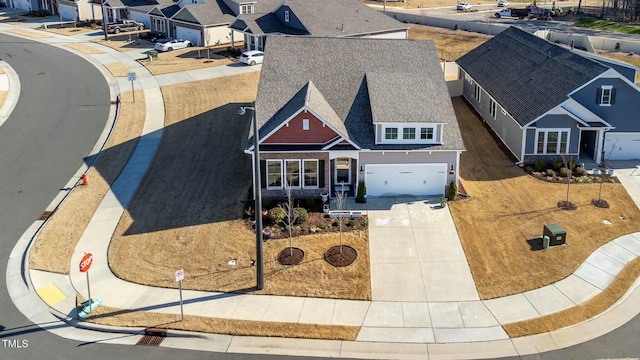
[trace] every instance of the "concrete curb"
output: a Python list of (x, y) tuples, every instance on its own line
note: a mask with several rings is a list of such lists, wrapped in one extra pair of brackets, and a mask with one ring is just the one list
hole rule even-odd
[[(4, 61), (0, 60), (0, 67), (4, 70), (5, 74), (1, 74), (0, 77), (4, 77), (7, 85), (8, 91), (8, 95), (4, 103), (0, 109), (0, 125), (1, 127), (9, 117), (18, 102), (21, 90), (21, 85), (20, 80), (16, 72), (9, 64)], [(0, 84), (2, 83), (0, 80)]]

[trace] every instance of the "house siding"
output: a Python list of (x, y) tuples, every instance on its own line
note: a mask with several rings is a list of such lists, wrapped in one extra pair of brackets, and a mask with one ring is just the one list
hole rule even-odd
[[(264, 144), (323, 144), (339, 135), (328, 126), (323, 126), (324, 122), (316, 117), (311, 113), (302, 111), (289, 121), (289, 126), (284, 125), (274, 133), (263, 141)], [(302, 120), (309, 119), (309, 130), (302, 130)]]
[(501, 140), (518, 160), (522, 160), (522, 135), (524, 130), (519, 125), (511, 116), (506, 113), (503, 114), (503, 110), (499, 103), (496, 104), (496, 115), (495, 120), (490, 113), (490, 95), (482, 88), (479, 102), (474, 97), (474, 82), (463, 80), (463, 97), (467, 100)]
[[(536, 134), (536, 128), (553, 129), (570, 129), (569, 138), (569, 154), (578, 154), (579, 150), (580, 133), (580, 129), (576, 127), (576, 121), (568, 115), (557, 115), (546, 115), (535, 123), (532, 128), (528, 128), (526, 132), (526, 143), (525, 154), (528, 156), (533, 155), (539, 158), (541, 155), (535, 154), (536, 142), (535, 132)], [(558, 155), (551, 155), (550, 157), (555, 159), (559, 157)], [(542, 155), (546, 158), (550, 156)]]
[[(577, 92), (571, 95), (572, 98), (615, 127), (611, 132), (640, 132), (640, 124), (637, 120), (640, 113), (640, 91), (618, 78), (602, 78), (596, 80)], [(615, 90), (615, 103), (610, 106), (602, 106), (596, 103), (598, 91), (603, 85), (611, 85)]]
[[(364, 166), (368, 164), (424, 164), (447, 163), (447, 169), (450, 169), (452, 165), (456, 167), (457, 151), (441, 151), (429, 153), (428, 151), (415, 151), (406, 153), (404, 152), (375, 152), (361, 152), (359, 155), (359, 166)], [(456, 179), (455, 175), (447, 174), (447, 184)]]
[[(331, 176), (329, 156), (328, 152), (300, 153), (270, 153), (260, 152), (260, 160), (275, 159), (296, 159), (303, 160), (307, 159), (320, 160), (324, 160), (324, 177), (323, 175), (324, 183), (321, 179), (318, 184), (324, 184), (324, 186), (313, 189), (293, 189), (292, 194), (296, 199), (307, 198), (319, 198), (321, 192), (325, 191), (330, 193), (331, 180)], [(277, 190), (267, 190), (265, 181), (262, 184), (262, 196), (265, 198), (285, 198), (286, 194), (283, 189)], [(266, 175), (266, 169), (261, 169), (263, 179)]]

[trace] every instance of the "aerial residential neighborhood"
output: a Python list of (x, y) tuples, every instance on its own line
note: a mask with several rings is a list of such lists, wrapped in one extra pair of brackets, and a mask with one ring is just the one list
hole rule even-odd
[(419, 0), (392, 1), (346, 0), (0, 0), (0, 262), (6, 265), (6, 292), (0, 293), (1, 358), (227, 358), (242, 356), (403, 359), (556, 358), (571, 359), (640, 357), (637, 338), (640, 265), (640, 33), (636, 2), (604, 3)]

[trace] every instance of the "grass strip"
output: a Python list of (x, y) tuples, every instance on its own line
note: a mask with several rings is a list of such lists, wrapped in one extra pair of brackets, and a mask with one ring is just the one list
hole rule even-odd
[(640, 26), (629, 25), (621, 23), (611, 21), (592, 19), (594, 18), (581, 18), (576, 21), (575, 25), (579, 27), (592, 29), (596, 30), (600, 30), (627, 34), (640, 35)]

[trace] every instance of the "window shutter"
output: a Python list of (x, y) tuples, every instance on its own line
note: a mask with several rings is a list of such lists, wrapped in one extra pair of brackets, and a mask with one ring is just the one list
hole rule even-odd
[(266, 160), (260, 160), (260, 172), (261, 188), (266, 188), (267, 182), (266, 164)]
[(596, 104), (600, 104), (601, 103), (602, 93), (602, 89), (600, 88), (597, 89)]
[(325, 186), (325, 161), (323, 160), (319, 160), (318, 163), (318, 169), (319, 187), (321, 188)]
[(611, 97), (610, 104), (615, 104), (615, 100), (616, 90), (617, 89), (613, 88), (611, 90)]

